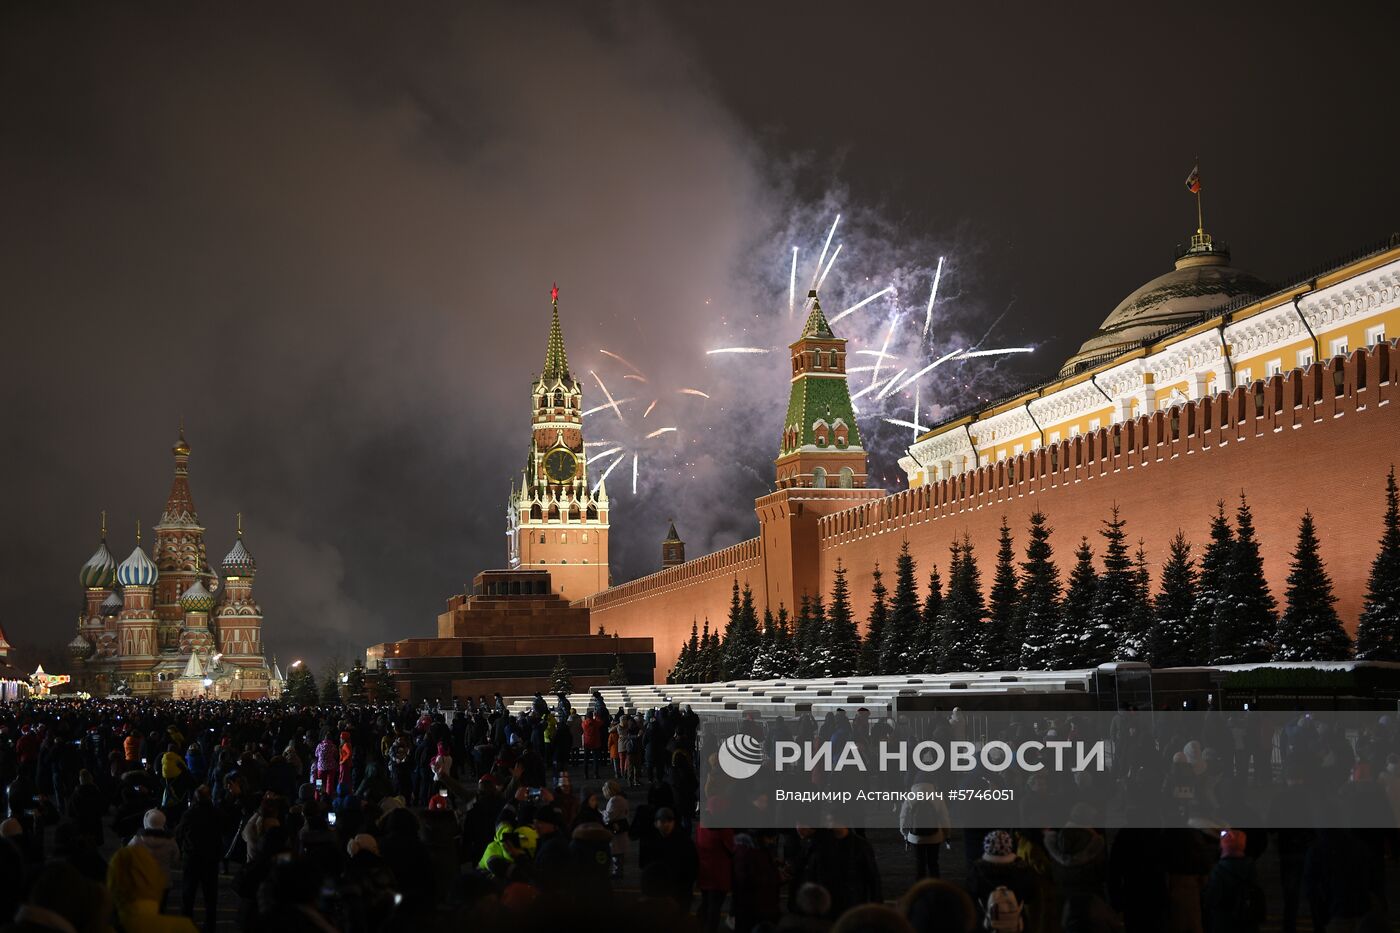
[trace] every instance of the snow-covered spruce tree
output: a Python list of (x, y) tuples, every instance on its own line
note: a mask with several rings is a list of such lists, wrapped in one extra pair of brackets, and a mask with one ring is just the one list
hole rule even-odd
[(820, 677), (831, 676), (832, 659), (829, 639), (830, 635), (826, 609), (822, 595), (819, 591), (810, 601), (810, 619), (809, 624), (811, 649), (808, 657), (804, 659), (805, 663), (803, 677)]
[(711, 683), (720, 680), (723, 661), (723, 651), (721, 638), (718, 632), (711, 632), (708, 617), (705, 618), (702, 632), (701, 645), (697, 667), (697, 683)]
[(1062, 611), (1056, 639), (1056, 655), (1061, 668), (1080, 668), (1101, 662), (1104, 655), (1109, 653), (1111, 643), (1101, 643), (1093, 639), (1089, 624), (1093, 617), (1098, 579), (1093, 563), (1093, 552), (1086, 535), (1075, 552), (1075, 563), (1070, 573), (1068, 585), (1062, 605)]
[(723, 679), (750, 679), (753, 675), (753, 669), (759, 650), (759, 628), (751, 589), (746, 582), (740, 598), (736, 579), (735, 584), (735, 599), (731, 608), (731, 616), (724, 636)]
[(922, 672), (941, 672), (941, 618), (943, 601), (942, 584), (936, 563), (931, 569), (928, 588), (920, 613), (919, 625), (916, 637), (917, 663), (916, 669)]
[(367, 702), (368, 698), (365, 670), (362, 663), (357, 659), (347, 674), (346, 691), (346, 702), (355, 705), (362, 705)]
[(1044, 513), (1038, 510), (1030, 516), (1026, 559), (1021, 565), (1020, 591), (1017, 608), (1019, 620), (1018, 626), (1023, 635), (1019, 656), (1020, 668), (1032, 670), (1053, 669), (1056, 665), (1056, 642), (1059, 632), (1061, 585), (1057, 567), (1053, 561), (1053, 550), (1050, 540), (1052, 530)]
[(1137, 608), (1137, 581), (1126, 541), (1125, 524), (1118, 505), (1111, 506), (1111, 518), (1104, 520), (1100, 533), (1105, 540), (1103, 571), (1098, 578), (1093, 604), (1093, 611), (1083, 644), (1085, 648), (1085, 660), (1090, 666), (1113, 660), (1136, 658), (1138, 647), (1132, 638), (1139, 624), (1135, 616)]
[(864, 675), (876, 675), (881, 673), (880, 660), (884, 633), (887, 625), (888, 615), (887, 590), (883, 583), (883, 574), (877, 561), (872, 574), (872, 601), (867, 621), (866, 632), (861, 644), (860, 673)]
[(1148, 661), (1155, 667), (1191, 666), (1205, 662), (1200, 653), (1201, 645), (1193, 627), (1192, 616), (1197, 599), (1196, 571), (1189, 544), (1183, 532), (1179, 530), (1169, 544), (1168, 558), (1162, 569), (1160, 588), (1153, 605), (1154, 622), (1147, 641)]
[(800, 601), (798, 614), (793, 624), (793, 635), (792, 640), (794, 655), (794, 663), (791, 677), (810, 677), (812, 668), (811, 659), (815, 651), (814, 638), (815, 633), (812, 618), (810, 597), (804, 593)]
[(695, 671), (700, 649), (698, 621), (693, 618), (691, 635), (680, 651), (675, 665), (667, 676), (667, 683), (678, 684), (691, 683), (695, 682)]
[(1234, 543), (1225, 575), (1224, 588), (1217, 604), (1212, 642), (1213, 664), (1255, 663), (1269, 660), (1272, 655), (1271, 639), (1277, 630), (1276, 602), (1270, 592), (1264, 574), (1261, 554), (1247, 500), (1242, 492), (1236, 515)]
[(787, 678), (797, 676), (798, 664), (791, 624), (788, 612), (784, 604), (780, 603), (774, 622), (774, 642), (772, 664), (775, 677)]
[(615, 662), (609, 674), (608, 681), (608, 686), (627, 686), (629, 682), (620, 655), (615, 655)]
[(548, 692), (552, 694), (563, 693), (567, 694), (573, 692), (573, 676), (564, 658), (559, 654), (549, 679)]
[(1023, 641), (1017, 612), (1019, 585), (1014, 562), (1015, 558), (1012, 535), (1005, 515), (1003, 515), (999, 533), (997, 559), (990, 596), (985, 655), (995, 670), (1014, 670), (1020, 667), (1020, 652)]
[(919, 622), (919, 603), (915, 578), (915, 564), (906, 539), (902, 545), (896, 564), (895, 587), (883, 640), (881, 655), (881, 671), (886, 674), (907, 673), (914, 671), (915, 640)]
[(1285, 607), (1274, 642), (1275, 648), (1273, 659), (1280, 661), (1339, 661), (1351, 658), (1352, 644), (1335, 609), (1336, 598), (1332, 583), (1320, 554), (1320, 545), (1312, 516), (1309, 510), (1302, 517), (1288, 577)]
[(775, 642), (775, 621), (771, 610), (765, 609), (759, 629), (758, 648), (752, 668), (751, 678), (758, 680), (772, 679), (778, 675), (773, 666)]
[(1234, 547), (1234, 532), (1225, 514), (1223, 499), (1217, 503), (1217, 513), (1212, 517), (1209, 532), (1210, 539), (1200, 560), (1195, 603), (1192, 614), (1191, 635), (1197, 646), (1192, 653), (1203, 663), (1209, 663), (1214, 657), (1214, 636), (1216, 615), (1226, 587), (1226, 580)]
[(846, 578), (846, 570), (838, 558), (834, 573), (830, 607), (827, 611), (826, 630), (829, 662), (827, 676), (851, 676), (858, 672), (860, 661), (860, 637), (850, 604), (848, 584)]
[(1357, 637), (1357, 657), (1362, 660), (1383, 661), (1400, 661), (1400, 498), (1398, 494), (1395, 470), (1393, 464), (1387, 477), (1386, 506), (1379, 548), (1371, 567), (1366, 595), (1359, 621)]
[(965, 535), (963, 539), (953, 545), (954, 554), (948, 589), (943, 605), (944, 654), (942, 660), (942, 669), (953, 672), (982, 670), (984, 664), (993, 664), (1000, 668), (999, 661), (986, 657), (985, 650), (986, 606), (982, 595), (980, 573), (970, 538)]
[(1154, 623), (1151, 593), (1151, 574), (1144, 539), (1139, 538), (1138, 545), (1134, 553), (1134, 610), (1135, 627), (1132, 635), (1136, 658), (1143, 661), (1147, 655), (1147, 641)]

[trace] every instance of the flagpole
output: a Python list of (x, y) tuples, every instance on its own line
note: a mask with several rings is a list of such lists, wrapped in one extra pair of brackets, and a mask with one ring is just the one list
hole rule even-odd
[[(1201, 201), (1201, 190), (1202, 186), (1199, 181), (1199, 176), (1198, 174), (1197, 191), (1195, 193), (1197, 202), (1198, 214), (1198, 234), (1204, 235), (1202, 208)], [(1197, 155), (1195, 161), (1195, 171), (1199, 174), (1199, 156)]]

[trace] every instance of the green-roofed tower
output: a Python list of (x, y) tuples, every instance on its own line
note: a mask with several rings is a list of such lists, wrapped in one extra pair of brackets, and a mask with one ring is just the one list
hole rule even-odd
[(866, 487), (866, 460), (846, 379), (846, 340), (835, 335), (823, 313), (815, 290), (808, 294), (811, 309), (799, 338), (790, 346), (791, 385), (789, 402), (776, 466), (778, 487), (857, 488)]

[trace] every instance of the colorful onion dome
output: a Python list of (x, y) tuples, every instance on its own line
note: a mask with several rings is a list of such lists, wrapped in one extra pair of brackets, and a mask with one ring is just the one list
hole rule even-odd
[(252, 576), (256, 570), (256, 564), (251, 554), (244, 544), (241, 522), (241, 512), (237, 518), (237, 538), (233, 547), (223, 559), (221, 566), (224, 577), (235, 577)]
[(214, 597), (205, 587), (201, 580), (197, 579), (185, 591), (180, 598), (180, 606), (187, 612), (207, 612), (213, 608), (215, 601)]
[(110, 616), (119, 614), (123, 608), (124, 602), (119, 590), (114, 589), (100, 605), (100, 613), (105, 616)]
[(138, 535), (138, 544), (117, 570), (117, 579), (123, 587), (132, 586), (153, 586), (158, 576), (158, 569), (139, 544), (139, 532)]
[(80, 570), (80, 584), (86, 588), (110, 588), (115, 580), (116, 562), (106, 546), (104, 539), (97, 549)]
[(94, 652), (94, 646), (82, 635), (78, 633), (68, 645), (68, 649), (71, 656), (77, 660), (87, 660)]

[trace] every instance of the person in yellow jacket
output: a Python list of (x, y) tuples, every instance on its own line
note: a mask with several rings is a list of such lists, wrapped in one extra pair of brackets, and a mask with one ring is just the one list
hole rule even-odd
[(182, 916), (169, 916), (160, 914), (160, 905), (167, 881), (164, 873), (149, 850), (141, 846), (126, 846), (117, 850), (108, 865), (107, 886), (115, 905), (122, 930), (126, 933), (199, 933), (192, 920)]
[(527, 857), (527, 854), (517, 829), (508, 822), (502, 821), (497, 826), (493, 841), (488, 844), (478, 864), (480, 870), (494, 873), (492, 863), (496, 861), (498, 870), (500, 860), (508, 864)]

